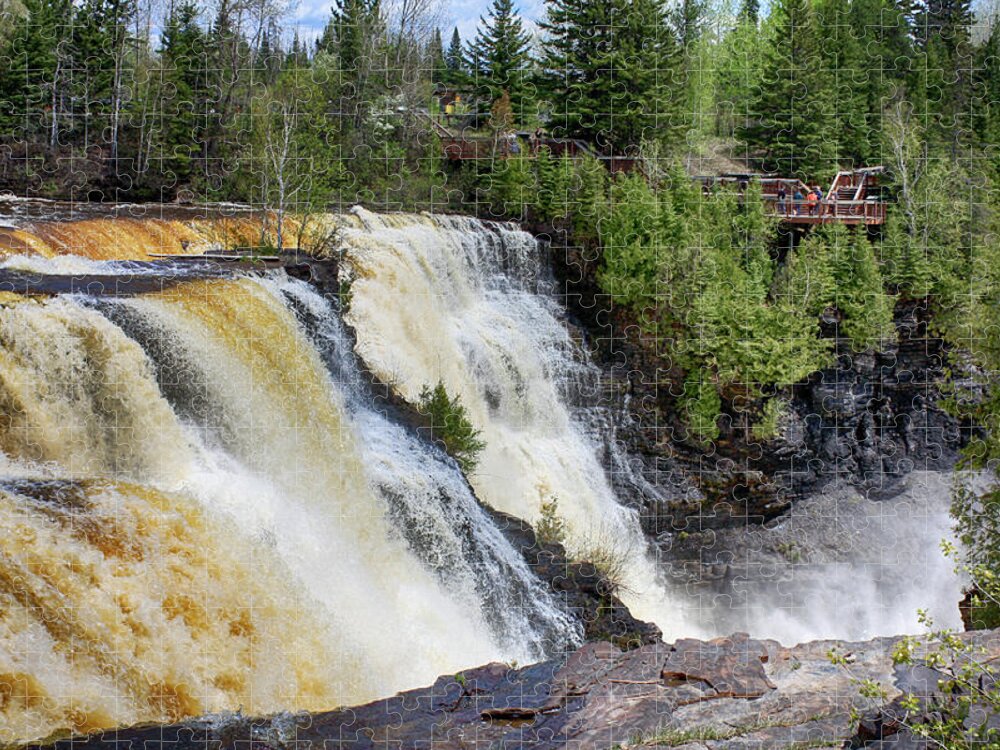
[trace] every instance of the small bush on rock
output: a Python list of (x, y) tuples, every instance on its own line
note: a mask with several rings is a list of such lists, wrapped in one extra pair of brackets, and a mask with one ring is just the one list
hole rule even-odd
[(536, 537), (542, 544), (564, 544), (566, 537), (566, 528), (565, 523), (558, 512), (558, 501), (556, 497), (550, 496), (548, 500), (543, 501), (540, 510), (540, 516), (535, 526)]
[(463, 471), (468, 474), (474, 471), (477, 464), (479, 455), (486, 445), (480, 438), (480, 431), (476, 429), (468, 418), (467, 413), (458, 396), (450, 397), (443, 383), (439, 381), (433, 389), (425, 386), (420, 394), (419, 411), (430, 419), (431, 439), (441, 442), (449, 454), (456, 459)]

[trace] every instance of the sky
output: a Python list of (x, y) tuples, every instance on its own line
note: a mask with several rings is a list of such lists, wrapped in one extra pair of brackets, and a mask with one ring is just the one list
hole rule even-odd
[[(492, 0), (441, 0), (441, 26), (446, 45), (453, 29), (456, 25), (464, 42), (474, 36), (479, 17), (485, 14)], [(334, 0), (299, 0), (295, 15), (294, 23), (298, 26), (303, 37), (313, 36), (321, 32), (329, 17)], [(522, 17), (527, 21), (538, 20), (544, 13), (544, 0), (521, 0), (516, 4)]]

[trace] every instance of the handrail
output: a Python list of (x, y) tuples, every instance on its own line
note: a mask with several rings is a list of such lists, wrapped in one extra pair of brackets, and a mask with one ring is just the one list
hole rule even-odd
[(881, 223), (885, 217), (885, 203), (871, 199), (859, 200), (845, 200), (827, 199), (813, 202), (806, 200), (786, 200), (780, 208), (777, 200), (767, 197), (765, 202), (771, 210), (771, 214), (793, 220), (818, 220), (863, 219), (870, 223)]

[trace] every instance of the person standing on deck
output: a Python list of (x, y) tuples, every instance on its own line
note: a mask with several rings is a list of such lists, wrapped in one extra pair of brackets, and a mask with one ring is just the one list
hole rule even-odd
[(787, 211), (787, 191), (784, 183), (780, 183), (778, 187), (777, 196), (777, 213), (780, 215), (785, 215)]

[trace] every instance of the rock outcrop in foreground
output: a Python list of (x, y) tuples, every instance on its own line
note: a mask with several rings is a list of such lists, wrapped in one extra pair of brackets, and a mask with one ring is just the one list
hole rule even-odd
[[(818, 641), (790, 648), (738, 634), (714, 641), (681, 640), (671, 645), (657, 642), (624, 653), (608, 642), (590, 642), (565, 658), (520, 668), (495, 663), (438, 679), (432, 687), (408, 691), (367, 705), (313, 714), (285, 714), (257, 719), (236, 714), (210, 716), (170, 726), (139, 727), (54, 743), (53, 750), (278, 750), (385, 749), (544, 748), (678, 747), (687, 749), (731, 750), (755, 748), (921, 747), (902, 728), (883, 721), (851, 722), (851, 708), (872, 709), (858, 693), (859, 680), (876, 680), (887, 689), (887, 701), (897, 697), (900, 685), (912, 690), (911, 667), (894, 667), (890, 655), (897, 639), (885, 638), (857, 643)], [(1000, 655), (1000, 630), (964, 635), (986, 648), (992, 658)], [(834, 666), (827, 655), (832, 650), (844, 657), (845, 666)]]

